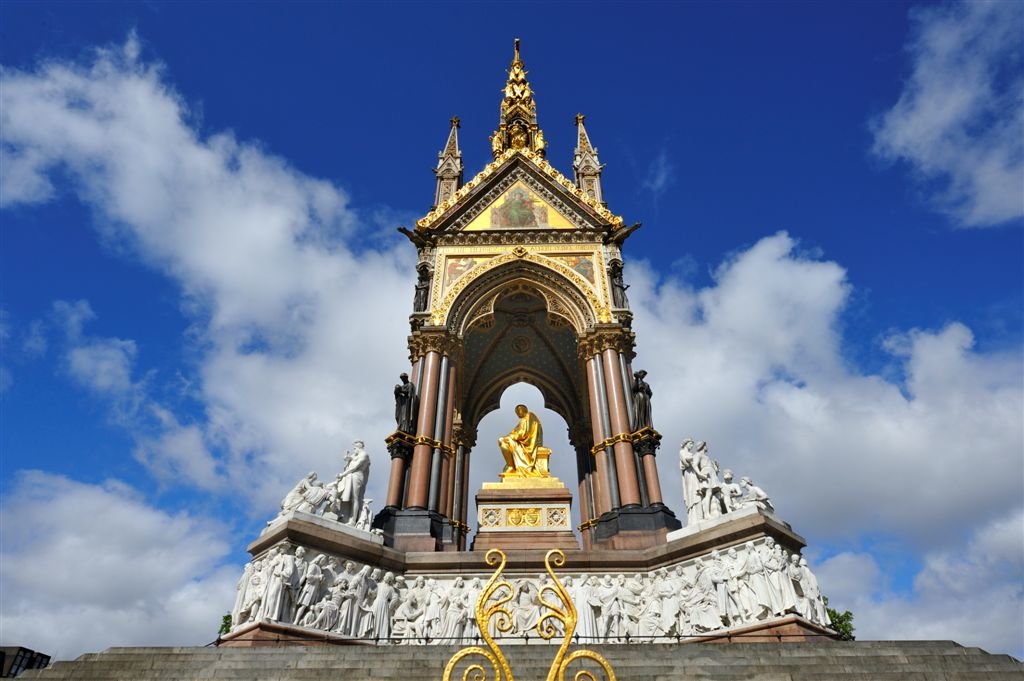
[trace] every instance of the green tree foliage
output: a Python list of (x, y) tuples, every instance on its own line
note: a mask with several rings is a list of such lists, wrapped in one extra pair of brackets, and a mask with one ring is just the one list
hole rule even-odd
[(231, 630), (231, 624), (232, 622), (230, 613), (226, 613), (222, 618), (218, 634), (221, 635), (229, 633)]
[(829, 617), (831, 621), (830, 628), (837, 632), (840, 640), (849, 641), (855, 640), (854, 632), (855, 628), (853, 623), (854, 617), (853, 613), (847, 610), (841, 613), (832, 608), (828, 607), (828, 598), (824, 596), (823, 600)]

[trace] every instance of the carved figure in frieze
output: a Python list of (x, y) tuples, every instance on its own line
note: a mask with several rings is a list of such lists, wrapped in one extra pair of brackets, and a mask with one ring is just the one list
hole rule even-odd
[(237, 627), (242, 621), (243, 614), (247, 616), (245, 609), (245, 600), (248, 588), (249, 582), (253, 574), (254, 567), (252, 562), (245, 564), (243, 570), (243, 574), (236, 586), (236, 597), (231, 614), (232, 626)]
[(601, 605), (598, 582), (595, 576), (588, 577), (581, 574), (580, 585), (574, 596), (578, 619), (577, 626), (577, 632), (584, 643), (594, 643), (599, 635), (598, 622)]
[(646, 370), (639, 370), (634, 373), (634, 378), (632, 386), (632, 396), (634, 416), (632, 426), (634, 433), (644, 428), (653, 428), (653, 422), (651, 408), (652, 391), (648, 383), (644, 380), (647, 374)]
[(395, 400), (395, 409), (396, 429), (401, 432), (414, 435), (416, 426), (416, 420), (418, 412), (418, 397), (415, 385), (410, 382), (408, 374), (402, 373), (400, 377), (400, 383), (396, 385), (394, 390)]
[(601, 638), (606, 641), (616, 640), (620, 637), (622, 630), (621, 622), (622, 612), (619, 597), (619, 588), (613, 581), (611, 575), (606, 575), (602, 581), (599, 595), (601, 602), (601, 610), (599, 624)]
[(713, 550), (708, 556), (708, 565), (716, 587), (718, 602), (718, 609), (722, 618), (721, 623), (725, 625), (733, 624), (742, 620), (742, 606), (739, 600), (738, 592), (739, 588), (736, 579), (718, 550)]
[(689, 614), (689, 622), (691, 629), (688, 633), (701, 633), (717, 629), (722, 626), (722, 614), (719, 604), (717, 577), (717, 571), (714, 566), (706, 564), (704, 558), (696, 558), (695, 565), (697, 571), (693, 588), (689, 597), (685, 602), (685, 608)]
[(537, 598), (537, 588), (526, 579), (519, 581), (516, 587), (515, 605), (511, 612), (514, 626), (514, 633), (521, 635), (525, 633), (530, 633), (536, 625), (540, 616), (540, 610)]
[(368, 613), (368, 625), (365, 633), (379, 640), (386, 640), (391, 638), (392, 617), (399, 604), (398, 591), (395, 585), (395, 575), (388, 571), (376, 585), (376, 589)]
[(468, 620), (464, 632), (464, 644), (470, 644), (475, 643), (479, 633), (479, 628), (476, 619), (475, 611), (477, 602), (483, 590), (483, 584), (481, 578), (477, 577), (471, 580), (465, 591), (465, 600), (468, 613)]
[(790, 554), (789, 559), (788, 574), (793, 586), (797, 599), (796, 609), (797, 613), (806, 618), (811, 620), (811, 608), (807, 594), (807, 588), (803, 581), (805, 577), (804, 572), (799, 563), (801, 557), (797, 554)]
[(771, 589), (766, 576), (766, 570), (760, 555), (751, 540), (744, 545), (745, 550), (741, 558), (745, 581), (748, 586), (751, 597), (751, 614), (754, 619), (763, 619), (773, 614), (773, 605), (770, 593)]
[(418, 642), (422, 639), (421, 622), (423, 610), (419, 603), (413, 590), (409, 588), (395, 613), (393, 634), (401, 639), (400, 643), (411, 643)]
[(643, 589), (639, 595), (636, 618), (636, 635), (643, 639), (648, 639), (664, 635), (666, 631), (664, 627), (664, 604), (658, 588), (657, 579), (648, 575)]
[(465, 598), (464, 580), (460, 577), (456, 577), (453, 584), (443, 598), (442, 608), (443, 614), (440, 627), (439, 643), (452, 645), (457, 644), (461, 641), (468, 620), (469, 612), (466, 607)]
[(831, 621), (821, 595), (817, 578), (810, 569), (806, 558), (801, 557), (799, 561), (799, 565), (802, 575), (801, 582), (804, 587), (805, 593), (808, 603), (808, 609), (811, 620), (819, 624), (826, 626), (830, 625)]
[(294, 619), (295, 623), (302, 623), (306, 614), (320, 599), (323, 580), (323, 571), (321, 566), (325, 559), (324, 554), (318, 554), (307, 564), (296, 601), (296, 611)]
[(442, 612), (443, 593), (434, 578), (427, 580), (423, 592), (424, 615), (423, 616), (423, 633), (424, 637), (435, 638), (440, 634), (440, 627)]
[(286, 550), (282, 550), (275, 554), (268, 564), (270, 574), (266, 584), (266, 588), (263, 595), (259, 619), (275, 622), (290, 623), (290, 616), (292, 608), (292, 599), (290, 585), (291, 580), (294, 573), (295, 557)]
[(362, 579), (362, 571), (354, 574), (351, 580), (343, 574), (336, 583), (340, 590), (340, 600), (337, 621), (332, 631), (345, 635), (350, 635), (356, 618), (358, 592), (359, 588), (357, 581)]

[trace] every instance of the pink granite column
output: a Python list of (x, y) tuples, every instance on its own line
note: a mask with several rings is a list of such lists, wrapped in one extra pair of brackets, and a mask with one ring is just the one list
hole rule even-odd
[[(587, 373), (587, 382), (593, 440), (595, 445), (604, 440), (606, 436), (602, 430), (601, 404), (596, 375), (598, 359), (595, 355), (586, 361)], [(595, 454), (591, 452), (594, 460), (595, 475), (593, 481), (595, 509), (596, 517), (611, 510), (611, 500), (609, 494), (609, 474), (604, 455), (603, 449)]]
[[(609, 348), (604, 351), (602, 356), (611, 424), (613, 435), (629, 434), (631, 432), (625, 400), (625, 395), (617, 351)], [(631, 441), (615, 442), (614, 449), (618, 478), (620, 499), (622, 506), (638, 506), (641, 502), (635, 459)]]
[[(437, 398), (439, 390), (438, 382), (440, 370), (440, 354), (435, 351), (428, 351), (424, 358), (423, 384), (419, 390), (420, 402), (417, 424), (417, 436), (433, 440)], [(432, 448), (430, 444), (420, 443), (414, 447), (407, 496), (407, 508), (426, 510), (428, 501), (430, 470)]]

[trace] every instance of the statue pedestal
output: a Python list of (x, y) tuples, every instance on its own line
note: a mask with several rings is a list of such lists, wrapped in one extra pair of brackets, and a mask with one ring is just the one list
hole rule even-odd
[(560, 548), (564, 550), (579, 550), (579, 545), (572, 528), (570, 511), (572, 494), (558, 478), (516, 478), (506, 477), (499, 483), (485, 483), (476, 495), (478, 531), (470, 549), (477, 551), (485, 551), (491, 548), (512, 549), (541, 549)]

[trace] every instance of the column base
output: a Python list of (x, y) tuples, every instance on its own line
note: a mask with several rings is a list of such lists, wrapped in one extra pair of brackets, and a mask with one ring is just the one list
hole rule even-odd
[(379, 512), (374, 520), (373, 527), (381, 529), (383, 533), (385, 546), (404, 551), (442, 551), (446, 534), (450, 544), (451, 538), (451, 528), (446, 517), (436, 512), (416, 509), (399, 509), (388, 507)]
[(657, 504), (646, 507), (635, 506), (620, 508), (601, 515), (594, 529), (594, 545), (600, 548), (633, 550), (666, 544), (668, 532), (680, 529), (682, 525), (671, 510), (662, 504)]

